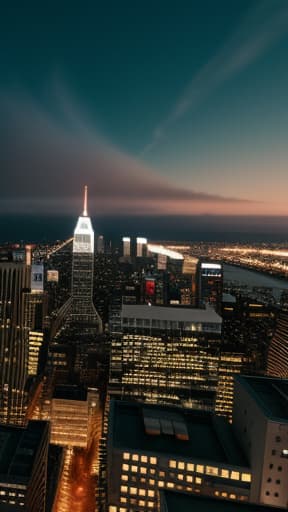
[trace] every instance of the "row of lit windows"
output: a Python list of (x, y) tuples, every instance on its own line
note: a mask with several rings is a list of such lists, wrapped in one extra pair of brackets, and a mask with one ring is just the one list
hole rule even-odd
[(240, 480), (244, 482), (251, 482), (251, 473), (241, 473), (237, 471), (220, 468), (214, 466), (198, 464), (187, 463), (174, 460), (169, 460), (169, 467), (174, 469), (176, 468), (182, 470), (186, 469), (188, 471), (210, 475), (219, 476), (223, 478), (227, 478), (235, 480)]
[(146, 496), (154, 498), (155, 494), (155, 491), (153, 490), (148, 490), (135, 487), (129, 487), (125, 485), (121, 485), (120, 489), (121, 493), (129, 494), (133, 495)]
[(127, 453), (129, 452), (124, 452), (123, 455), (123, 460), (130, 460), (132, 461), (153, 464), (153, 465), (157, 464), (157, 458), (154, 456), (149, 457), (145, 455), (133, 454)]

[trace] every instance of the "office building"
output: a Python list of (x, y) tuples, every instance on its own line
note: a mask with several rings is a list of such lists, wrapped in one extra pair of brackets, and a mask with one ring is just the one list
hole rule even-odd
[(97, 391), (86, 389), (82, 387), (73, 385), (57, 385), (54, 390), (52, 398), (50, 400), (50, 411), (49, 415), (51, 423), (51, 443), (56, 445), (87, 448), (89, 442), (92, 427), (93, 417), (95, 415), (99, 400)]
[(219, 371), (215, 410), (216, 414), (227, 417), (231, 422), (232, 420), (234, 393), (234, 381), (235, 375), (245, 372), (248, 366), (249, 361), (249, 357), (244, 353), (239, 352), (235, 346), (222, 345), (219, 361)]
[(25, 326), (25, 321), (24, 314), (25, 308), (23, 291), (29, 289), (30, 283), (30, 273), (31, 267), (25, 264), (25, 251), (22, 258), (19, 258), (18, 252), (14, 251), (7, 251), (5, 261), (0, 261), (0, 321), (1, 325), (0, 336), (0, 423), (22, 424), (25, 405), (25, 395), (24, 391), (28, 375), (28, 350), (29, 328)]
[(49, 423), (42, 421), (29, 421), (25, 428), (21, 427), (2, 425), (0, 429), (1, 450), (0, 451), (0, 510), (7, 505), (19, 507), (30, 512), (45, 512), (45, 502), (47, 471), (47, 463), (49, 439)]
[(97, 238), (97, 243), (96, 250), (97, 254), (104, 254), (105, 252), (105, 244), (104, 237), (103, 235), (99, 235)]
[(198, 296), (201, 304), (208, 304), (212, 306), (217, 312), (221, 313), (221, 307), (223, 287), (223, 268), (221, 263), (217, 262), (208, 262), (200, 260), (198, 264)]
[[(275, 507), (263, 506), (256, 504), (233, 502), (222, 499), (214, 499), (209, 497), (186, 494), (180, 492), (166, 491), (160, 493), (160, 512), (206, 512), (275, 512)], [(277, 509), (283, 512), (288, 509)]]
[(83, 214), (78, 219), (74, 234), (72, 264), (72, 311), (71, 313), (72, 321), (78, 324), (84, 324), (94, 325), (99, 332), (102, 331), (102, 323), (93, 303), (93, 283), (94, 261), (94, 232), (92, 226), (91, 220), (87, 212), (87, 187), (85, 186)]
[(288, 311), (282, 311), (279, 316), (276, 323), (276, 328), (268, 349), (267, 364), (267, 375), (271, 376), (287, 378), (288, 376)]
[(131, 238), (126, 236), (124, 237), (122, 237), (123, 249), (123, 257), (126, 258), (130, 258), (131, 254)]
[(233, 426), (236, 434), (251, 467), (253, 475), (251, 490), (251, 502), (277, 507), (287, 507), (288, 497), (288, 380), (275, 378), (244, 376), (236, 376), (235, 381), (235, 393), (233, 413)]
[(219, 361), (221, 337), (221, 319), (213, 309), (196, 309), (180, 307), (167, 307), (143, 305), (123, 305), (120, 315), (114, 318), (111, 349), (111, 354), (109, 388), (113, 395), (129, 397), (134, 399), (157, 403), (163, 403), (210, 410), (214, 410), (218, 378)]
[(147, 238), (139, 237), (137, 237), (136, 242), (136, 256), (139, 257), (146, 257), (147, 255)]
[(155, 406), (133, 402), (112, 401), (110, 408), (108, 439), (108, 512), (123, 512), (159, 510), (159, 490), (175, 490), (192, 494), (200, 494), (212, 497), (234, 500), (249, 501), (252, 475), (247, 461), (233, 433), (231, 425), (224, 419), (203, 411), (197, 411), (164, 406)]

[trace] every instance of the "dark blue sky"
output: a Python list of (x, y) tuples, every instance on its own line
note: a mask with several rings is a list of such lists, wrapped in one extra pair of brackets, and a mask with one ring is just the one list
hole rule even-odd
[(288, 111), (287, 98), (288, 76), (288, 4), (286, 0), (151, 1), (63, 2), (13, 2), (2, 5), (0, 20), (0, 54), (1, 64), (0, 87), (0, 164), (3, 177), (1, 191), (1, 211), (38, 212), (48, 213), (77, 211), (82, 185), (87, 182), (90, 192), (90, 207), (93, 212), (136, 214), (258, 214), (287, 215), (286, 191), (288, 184), (287, 161)]

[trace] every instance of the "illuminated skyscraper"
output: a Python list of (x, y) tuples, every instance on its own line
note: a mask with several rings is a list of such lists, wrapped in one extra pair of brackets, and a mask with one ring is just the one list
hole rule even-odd
[(87, 212), (87, 186), (85, 186), (84, 193), (84, 206), (83, 213), (78, 219), (74, 234), (73, 249), (72, 272), (72, 303), (71, 318), (73, 322), (84, 324), (95, 325), (100, 333), (102, 329), (102, 323), (93, 303), (93, 282), (94, 260), (94, 233), (90, 217)]
[(1, 326), (0, 333), (0, 422), (5, 423), (16, 423), (21, 424), (23, 420), (24, 390), (28, 374), (28, 341), (29, 329), (25, 326), (24, 317), (24, 296), (23, 291), (29, 287), (30, 266), (26, 265), (25, 261), (25, 254), (22, 262), (12, 253), (8, 253), (6, 261), (0, 262), (0, 322)]
[(131, 241), (130, 237), (126, 237), (126, 236), (122, 238), (123, 246), (123, 257), (130, 257), (131, 255)]

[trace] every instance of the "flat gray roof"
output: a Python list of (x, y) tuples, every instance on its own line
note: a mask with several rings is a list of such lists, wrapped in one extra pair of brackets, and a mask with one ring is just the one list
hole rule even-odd
[[(111, 400), (109, 427), (109, 442), (116, 449), (163, 454), (173, 457), (182, 457), (186, 459), (197, 459), (208, 463), (212, 462), (248, 468), (248, 463), (233, 433), (232, 428), (227, 420), (205, 411), (200, 411), (167, 406), (162, 406), (132, 402)], [(144, 419), (148, 411), (150, 416), (154, 410), (156, 416), (164, 421), (166, 413), (168, 423), (175, 414), (177, 415), (177, 422), (185, 425), (185, 437), (187, 432), (189, 440), (184, 440), (161, 430), (157, 435), (148, 434)]]
[(209, 323), (222, 324), (222, 318), (215, 312), (213, 308), (202, 309), (173, 306), (169, 307), (142, 305), (127, 305), (123, 304), (121, 311), (121, 318), (133, 318), (155, 320), (202, 323)]
[(266, 416), (273, 420), (277, 420), (283, 422), (288, 422), (288, 379), (275, 378), (271, 377), (267, 377), (245, 376), (241, 375), (236, 377), (236, 378), (254, 398), (263, 411)]
[(222, 302), (232, 303), (236, 303), (236, 297), (234, 295), (227, 293), (223, 293), (222, 296)]
[(274, 512), (288, 510), (282, 508), (257, 505), (258, 504), (243, 503), (235, 501), (221, 499), (174, 492), (170, 491), (163, 491), (161, 494), (161, 500), (165, 501), (167, 508), (167, 512), (246, 512)]

